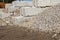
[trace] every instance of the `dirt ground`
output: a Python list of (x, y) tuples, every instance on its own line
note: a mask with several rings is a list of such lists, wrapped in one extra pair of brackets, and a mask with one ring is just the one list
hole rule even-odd
[[(9, 26), (9, 28), (7, 28), (7, 26), (3, 26), (6, 27), (5, 29), (0, 29), (0, 40), (60, 40), (59, 38), (60, 38), (59, 36), (60, 36), (60, 34), (57, 35), (56, 37), (52, 37), (55, 34), (55, 32), (44, 32), (44, 31), (38, 31), (38, 30), (37, 31), (31, 30), (31, 29), (27, 29), (26, 27), (12, 27), (12, 26)], [(59, 35), (59, 36), (58, 36)]]

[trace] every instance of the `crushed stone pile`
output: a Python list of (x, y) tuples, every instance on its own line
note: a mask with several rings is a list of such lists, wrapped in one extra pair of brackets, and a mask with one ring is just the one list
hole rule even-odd
[[(9, 28), (9, 30), (6, 30), (6, 32), (3, 30), (3, 32), (1, 33), (1, 30), (0, 30), (0, 34), (3, 34), (0, 36), (0, 40), (60, 40), (60, 5), (52, 6), (52, 7), (50, 7), (43, 12), (35, 16), (32, 16), (32, 18), (29, 18), (26, 20), (23, 21), (23, 22), (21, 22), (21, 24), (18, 25), (15, 25), (15, 27), (13, 26), (12, 27), (10, 26), (9, 27), (11, 27), (11, 28)], [(5, 23), (6, 24), (6, 22), (4, 22), (4, 21), (0, 20), (0, 25), (1, 23)], [(8, 29), (8, 25), (6, 29)], [(9, 19), (8, 17), (7, 19)], [(14, 27), (12, 28), (12, 27)], [(13, 25), (14, 25), (14, 24)], [(0, 26), (1, 27), (1, 26)], [(48, 31), (48, 32), (47, 31)], [(5, 33), (5, 34), (4, 33)]]
[[(36, 16), (33, 16), (31, 18), (28, 18), (28, 19), (24, 19), (23, 22), (17, 22), (17, 20), (13, 21), (12, 25), (23, 26), (24, 27), (30, 28), (34, 30), (42, 30), (42, 31), (54, 31), (54, 32), (60, 32), (59, 28), (60, 29), (60, 5), (59, 4), (48, 8), (49, 8), (44, 11), (42, 13), (40, 13), (37, 15)], [(12, 22), (12, 19), (9, 19), (9, 17), (7, 18), (9, 20), (5, 22), (10, 23), (10, 21)], [(13, 24), (16, 21), (16, 24)], [(26, 18), (26, 17), (23, 17)], [(17, 19), (20, 20), (20, 19)], [(19, 24), (18, 23), (19, 23)], [(18, 24), (18, 25), (17, 24)]]
[[(39, 14), (36, 16), (32, 17), (29, 21), (22, 24), (22, 26), (25, 26), (31, 28), (35, 30), (50, 31), (53, 31), (59, 33), (60, 31), (60, 5), (56, 5), (51, 7), (50, 7), (40, 14)], [(27, 25), (25, 25), (25, 24), (26, 24)]]

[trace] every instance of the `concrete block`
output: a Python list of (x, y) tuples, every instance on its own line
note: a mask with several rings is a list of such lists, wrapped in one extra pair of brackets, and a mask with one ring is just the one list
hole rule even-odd
[(28, 7), (22, 7), (20, 10), (21, 15), (26, 16), (33, 16), (38, 14), (44, 11), (46, 8), (40, 8)]
[(17, 9), (19, 9), (19, 7), (15, 7), (13, 4), (9, 3), (7, 4), (5, 4), (5, 9), (9, 12), (13, 12)]
[(39, 6), (48, 6), (55, 5), (59, 3), (60, 3), (60, 0), (33, 0), (34, 6), (38, 7)]
[(33, 6), (33, 3), (29, 1), (15, 1), (11, 3), (15, 6), (22, 7), (26, 6), (30, 7)]
[(8, 12), (10, 13), (15, 11), (16, 10), (20, 8), (18, 7), (12, 6), (8, 8)]
[(0, 18), (3, 19), (11, 15), (13, 13), (8, 13), (0, 12)]
[(7, 3), (6, 5), (5, 3), (5, 8), (8, 8), (13, 5), (11, 3)]
[(12, 25), (20, 25), (28, 20), (30, 17), (28, 17), (19, 16), (15, 17), (12, 17), (12, 21), (10, 21), (14, 24)]

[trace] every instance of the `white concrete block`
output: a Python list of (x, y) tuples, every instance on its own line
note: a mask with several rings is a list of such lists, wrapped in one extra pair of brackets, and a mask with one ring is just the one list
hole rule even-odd
[(25, 22), (25, 21), (29, 19), (29, 17), (18, 16), (16, 17), (12, 17), (12, 21), (11, 22), (15, 25), (20, 25)]
[(11, 3), (15, 6), (23, 7), (26, 6), (32, 7), (30, 6), (33, 6), (33, 3), (29, 1), (15, 1)]
[(12, 23), (15, 25), (21, 24), (20, 23), (22, 20), (23, 16), (18, 16), (20, 17), (12, 17)]
[(5, 8), (0, 8), (0, 12), (2, 12), (4, 9)]
[(12, 4), (8, 3), (10, 4), (5, 4), (5, 8), (8, 12), (12, 12), (16, 9), (15, 8)]
[(55, 5), (60, 3), (60, 0), (51, 0), (52, 5)]
[(8, 12), (13, 12), (17, 9), (19, 9), (19, 7), (11, 6), (8, 8)]
[(8, 8), (13, 5), (11, 3), (7, 3), (6, 5), (5, 3), (5, 8)]
[(36, 7), (39, 6), (48, 6), (55, 5), (59, 3), (60, 3), (60, 0), (33, 0), (33, 2)]
[(0, 12), (0, 18), (3, 19), (11, 15), (13, 13), (8, 13)]
[(37, 8), (31, 7), (33, 8), (29, 7), (23, 7), (19, 10), (22, 10), (20, 11), (21, 15), (26, 16), (31, 16), (36, 15), (44, 11), (46, 8)]

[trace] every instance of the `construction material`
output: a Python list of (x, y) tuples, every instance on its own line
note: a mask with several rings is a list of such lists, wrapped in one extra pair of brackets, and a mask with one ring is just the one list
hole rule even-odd
[(25, 6), (32, 7), (33, 5), (33, 3), (29, 1), (15, 1), (11, 3), (15, 6), (22, 7), (27, 7)]
[(33, 16), (38, 14), (44, 11), (46, 8), (41, 8), (29, 7), (22, 7), (20, 10), (21, 15), (24, 16)]

